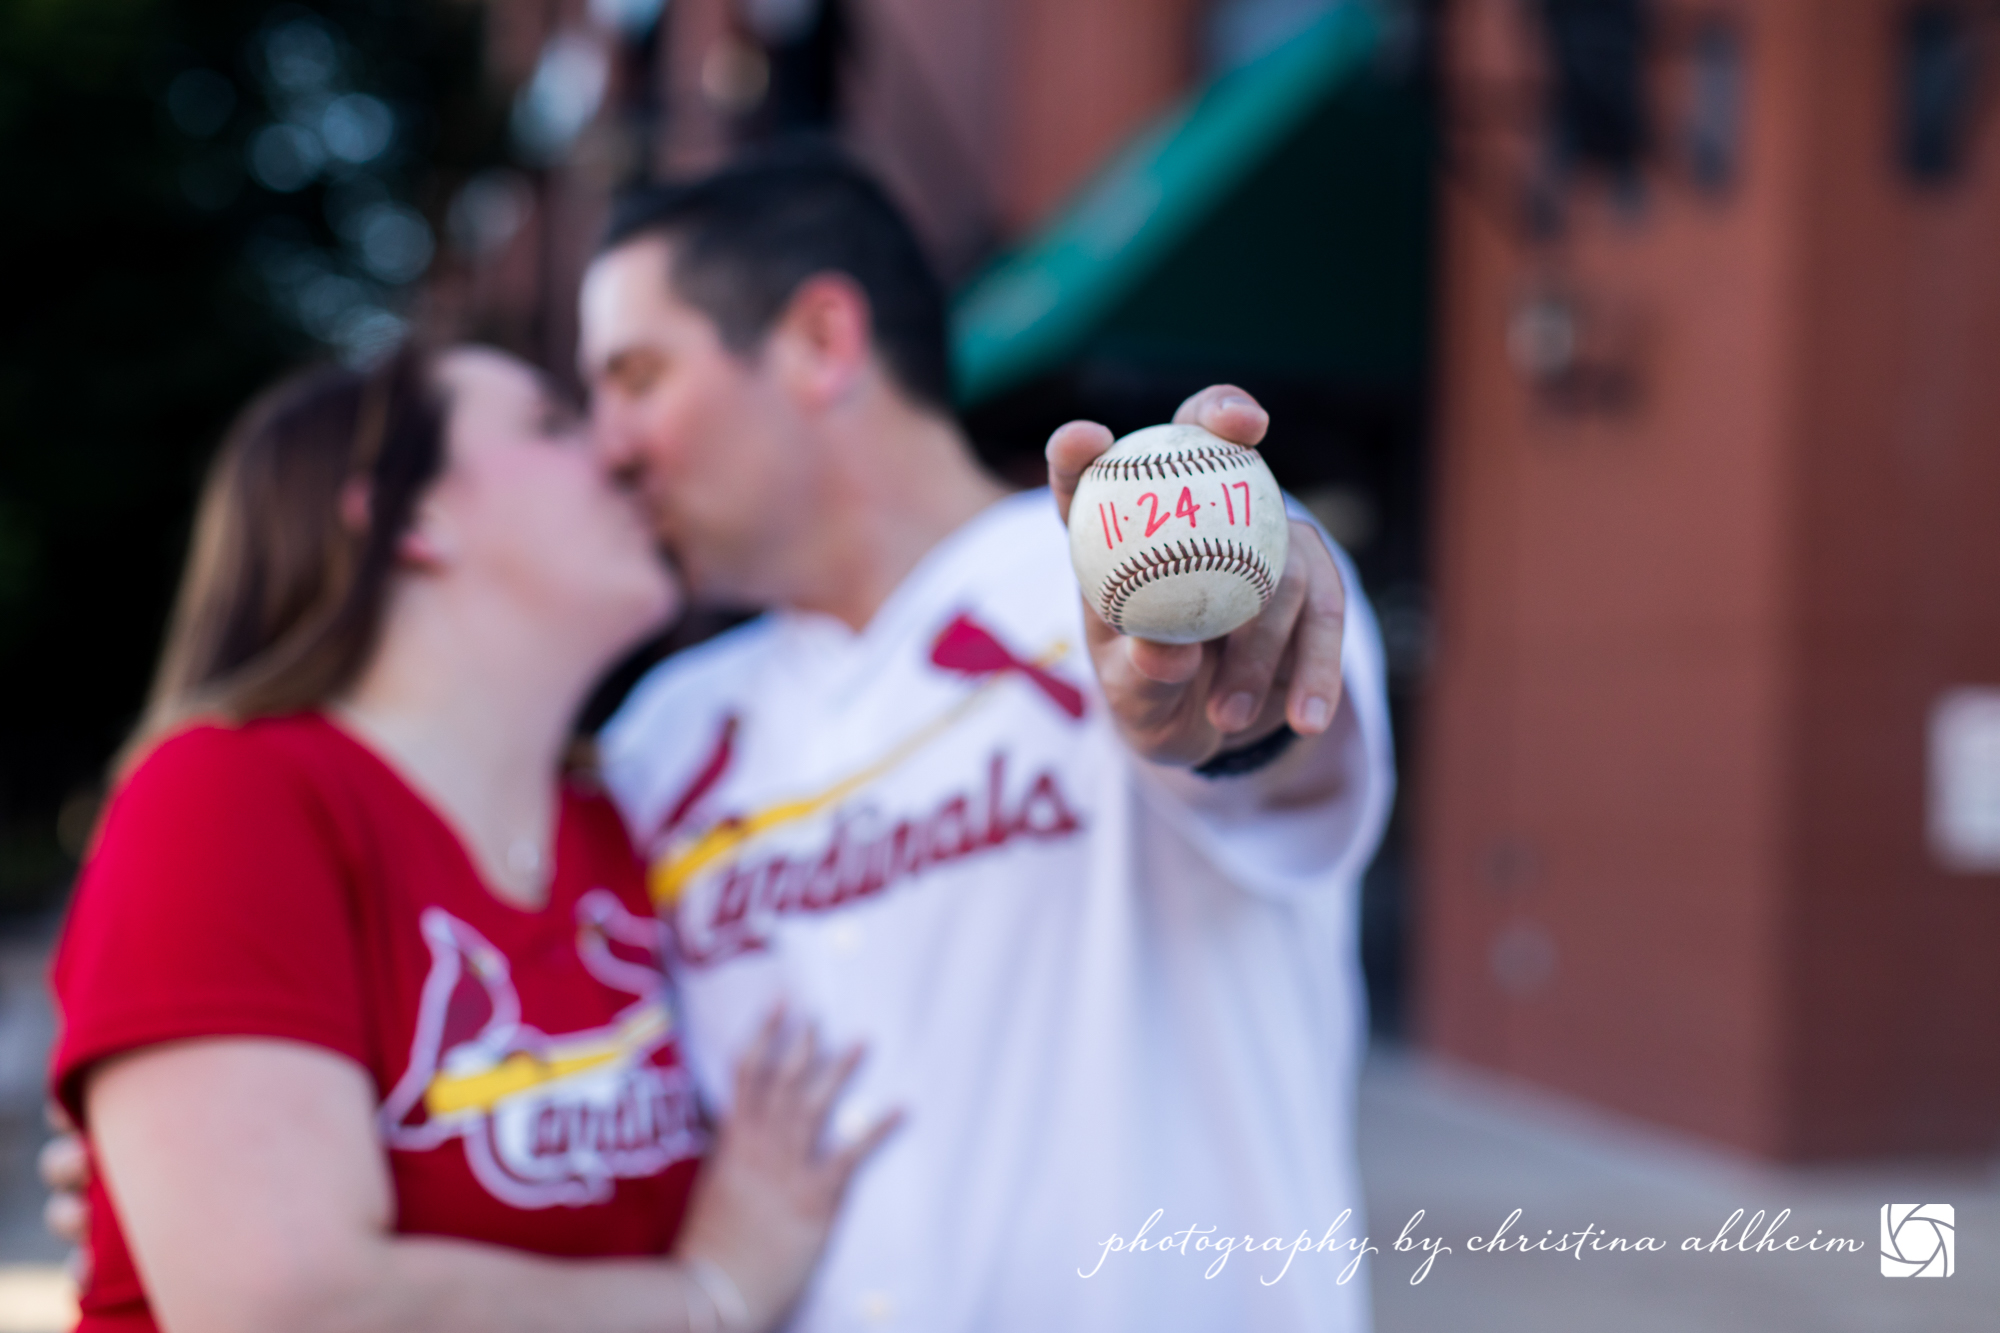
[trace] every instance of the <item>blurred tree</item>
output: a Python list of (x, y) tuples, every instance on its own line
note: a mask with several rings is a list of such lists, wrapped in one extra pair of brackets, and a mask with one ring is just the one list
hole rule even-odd
[(457, 185), (504, 155), (506, 102), (481, 79), (481, 7), (462, 3), (335, 0), (309, 7), (205, 0), (11, 0), (0, 8), (0, 240), (4, 240), (6, 316), (0, 327), (0, 912), (37, 906), (57, 894), (90, 826), (101, 769), (139, 708), (184, 547), (193, 492), (222, 427), (251, 391), (286, 365), (318, 354), (360, 359), (396, 338), (436, 247), (436, 225)]

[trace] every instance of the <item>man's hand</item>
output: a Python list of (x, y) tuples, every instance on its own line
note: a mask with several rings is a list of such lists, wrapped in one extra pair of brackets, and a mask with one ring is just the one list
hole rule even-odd
[[(1143, 758), (1191, 766), (1269, 735), (1286, 722), (1300, 735), (1313, 736), (1329, 728), (1340, 700), (1345, 590), (1337, 567), (1313, 526), (1293, 521), (1285, 572), (1263, 613), (1224, 638), (1197, 645), (1168, 645), (1120, 635), (1085, 604), (1088, 646), (1107, 700), (1126, 740)], [(1267, 432), (1269, 415), (1243, 390), (1222, 384), (1201, 391), (1179, 406), (1174, 422), (1197, 425), (1233, 443), (1255, 447)], [(1054, 432), (1047, 447), (1051, 488), (1065, 523), (1077, 482), (1085, 469), (1114, 443), (1110, 430), (1093, 422), (1071, 422)]]
[(39, 1152), (38, 1169), (43, 1183), (50, 1192), (43, 1211), (44, 1226), (51, 1234), (74, 1247), (69, 1262), (71, 1276), (81, 1285), (87, 1278), (90, 1260), (87, 1244), (89, 1228), (89, 1208), (86, 1195), (90, 1181), (91, 1163), (83, 1138), (62, 1108), (51, 1101), (44, 1110), (54, 1134)]

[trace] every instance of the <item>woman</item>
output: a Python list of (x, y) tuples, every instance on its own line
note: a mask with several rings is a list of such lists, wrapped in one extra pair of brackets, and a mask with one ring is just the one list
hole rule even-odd
[(830, 1059), (776, 1014), (738, 1072), (733, 1109), (698, 1177), (705, 1137), (678, 1054), (642, 872), (607, 802), (557, 773), (570, 722), (594, 678), (674, 610), (675, 593), (639, 518), (592, 458), (579, 425), (531, 369), (500, 353), (459, 348), (430, 359), (406, 352), (372, 375), (322, 369), (285, 383), (248, 410), (214, 466), (154, 694), (78, 887), (54, 973), (65, 1024), (54, 1062), (55, 1093), (86, 1134), (95, 1163), (83, 1330), (735, 1330), (773, 1327), (803, 1288), (849, 1174), (890, 1124), (828, 1153), (818, 1147), (828, 1108), (859, 1054)]

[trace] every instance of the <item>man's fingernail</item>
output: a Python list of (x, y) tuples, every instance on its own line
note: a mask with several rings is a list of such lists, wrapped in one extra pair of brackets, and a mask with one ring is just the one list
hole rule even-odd
[(1220, 402), (1218, 407), (1226, 409), (1233, 407), (1238, 407), (1255, 410), (1256, 405), (1252, 400), (1244, 396), (1232, 394), (1224, 397)]
[(1238, 731), (1248, 726), (1255, 703), (1254, 696), (1247, 692), (1239, 692), (1227, 698), (1219, 711), (1218, 725), (1226, 732)]
[(1331, 706), (1325, 698), (1311, 695), (1305, 702), (1301, 710), (1301, 720), (1306, 729), (1315, 732), (1323, 731), (1328, 725), (1331, 719)]

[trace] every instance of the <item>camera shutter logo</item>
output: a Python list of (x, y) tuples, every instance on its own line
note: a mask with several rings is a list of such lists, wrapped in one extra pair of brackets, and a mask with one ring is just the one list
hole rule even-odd
[(1882, 1242), (1881, 1271), (1884, 1276), (1905, 1277), (1950, 1277), (1955, 1269), (1955, 1210), (1953, 1206), (1940, 1204), (1888, 1204), (1881, 1209)]

